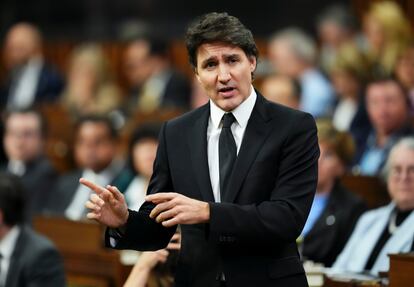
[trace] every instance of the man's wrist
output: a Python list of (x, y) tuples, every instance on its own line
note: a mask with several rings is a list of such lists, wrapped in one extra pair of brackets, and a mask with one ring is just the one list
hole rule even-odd
[(209, 222), (210, 220), (210, 205), (207, 201), (205, 204), (204, 213), (205, 214), (204, 217), (204, 222)]

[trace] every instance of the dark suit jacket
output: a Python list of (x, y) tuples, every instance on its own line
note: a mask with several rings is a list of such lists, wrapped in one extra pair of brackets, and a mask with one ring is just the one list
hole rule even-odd
[(359, 217), (366, 209), (365, 203), (359, 197), (347, 190), (337, 182), (332, 190), (324, 210), (309, 232), (304, 239), (302, 253), (305, 258), (317, 262), (323, 263), (325, 266), (330, 267), (345, 245)]
[(55, 215), (64, 216), (65, 211), (69, 205), (72, 201), (76, 191), (79, 185), (79, 180), (82, 175), (82, 170), (75, 170), (75, 171), (62, 175), (57, 179), (56, 187), (47, 204), (47, 213)]
[(48, 201), (51, 195), (54, 191), (56, 179), (58, 174), (57, 172), (50, 162), (44, 155), (35, 160), (26, 164), (26, 171), (20, 178), (24, 190), (26, 202), (25, 215), (27, 222), (31, 221), (35, 215), (38, 215), (44, 212)]
[[(221, 203), (215, 203), (210, 182), (207, 155), (207, 128), (210, 112), (209, 104), (166, 123), (162, 129), (152, 178), (150, 182), (148, 192), (152, 193), (174, 191), (189, 197), (210, 203), (210, 220), (208, 224), (181, 225), (182, 239), (180, 256), (176, 273), (176, 286), (206, 287), (218, 286), (217, 276), (224, 273), (228, 287), (257, 286), (307, 286), (303, 268), (300, 261), (295, 240), (300, 234), (306, 220), (314, 195), (317, 177), (317, 163), (319, 152), (314, 121), (311, 115), (271, 103), (259, 95), (248, 123), (230, 181), (229, 188)], [(166, 246), (176, 228), (166, 228), (147, 217), (154, 205), (146, 202), (138, 212), (130, 211), (124, 236), (120, 238), (116, 247), (144, 250), (156, 250)], [(109, 234), (114, 230), (108, 230), (106, 239), (109, 246)]]
[[(44, 64), (39, 75), (38, 81), (37, 88), (35, 93), (34, 104), (49, 103), (55, 101), (61, 93), (64, 86), (64, 82), (62, 78), (55, 69), (48, 65)], [(0, 102), (0, 107), (6, 107), (10, 94), (11, 82), (10, 78), (1, 89)]]
[(191, 92), (191, 88), (189, 83), (186, 77), (180, 73), (175, 71), (171, 71), (170, 77), (166, 85), (161, 104), (162, 107), (172, 107), (188, 109), (190, 105)]
[(5, 286), (10, 287), (61, 287), (65, 286), (65, 277), (63, 263), (62, 259), (57, 250), (49, 240), (42, 236), (36, 233), (28, 227), (23, 226), (15, 247), (10, 263)]

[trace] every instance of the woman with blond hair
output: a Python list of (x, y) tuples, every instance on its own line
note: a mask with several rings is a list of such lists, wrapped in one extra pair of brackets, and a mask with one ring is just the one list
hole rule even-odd
[(367, 55), (369, 58), (373, 66), (373, 73), (378, 73), (388, 75), (392, 73), (397, 60), (398, 54), (402, 47), (407, 46), (412, 38), (411, 27), (409, 21), (400, 7), (397, 3), (390, 1), (380, 1), (382, 2), (377, 2), (372, 5), (363, 20), (364, 33), (367, 39), (368, 45)]
[(118, 107), (120, 103), (120, 90), (111, 80), (109, 69), (108, 65), (101, 47), (95, 44), (85, 44), (76, 47), (71, 56), (69, 65), (69, 69), (67, 77), (67, 85), (62, 98), (64, 107), (76, 118), (82, 115), (89, 114), (104, 114), (109, 112)]

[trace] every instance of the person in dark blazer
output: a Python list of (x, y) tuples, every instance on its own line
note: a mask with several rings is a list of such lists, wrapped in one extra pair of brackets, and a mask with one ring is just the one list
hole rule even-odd
[(0, 286), (15, 287), (61, 287), (66, 286), (65, 277), (62, 258), (54, 246), (49, 240), (33, 231), (30, 227), (23, 224), (24, 199), (18, 177), (0, 172), (0, 268)]
[(335, 129), (329, 120), (317, 119), (319, 145), (321, 154), (319, 159), (317, 192), (312, 206), (311, 211), (302, 234), (303, 239), (302, 252), (304, 259), (311, 260), (315, 262), (322, 263), (327, 267), (331, 266), (345, 245), (359, 217), (366, 209), (364, 201), (358, 196), (354, 194), (341, 185), (339, 179), (346, 172), (346, 168), (351, 162), (353, 157), (354, 147), (353, 141), (351, 135), (345, 132), (340, 132)]
[(63, 175), (58, 179), (54, 190), (47, 205), (47, 213), (66, 217), (73, 220), (83, 220), (87, 212), (83, 202), (89, 197), (89, 190), (79, 183), (79, 177), (87, 177), (91, 178), (103, 185), (111, 184), (113, 180), (117, 177), (122, 167), (122, 163), (116, 158), (116, 151), (118, 140), (118, 135), (112, 123), (108, 117), (96, 115), (90, 115), (80, 118), (75, 128), (74, 158), (78, 169)]
[(410, 121), (410, 103), (407, 93), (398, 81), (391, 77), (384, 77), (380, 76), (375, 78), (367, 85), (365, 98), (367, 111), (372, 127), (365, 135), (365, 137), (358, 140), (354, 162), (353, 171), (364, 175), (375, 176), (379, 175), (387, 159), (390, 150), (400, 138), (414, 134), (414, 130)]
[(6, 36), (5, 43), (5, 64), (9, 73), (6, 77), (6, 81), (0, 89), (0, 106), (7, 109), (26, 108), (37, 104), (50, 103), (55, 101), (60, 94), (64, 86), (64, 82), (61, 76), (56, 69), (44, 61), (42, 53), (42, 37), (40, 32), (37, 27), (29, 23), (18, 23), (11, 27)]
[(25, 212), (25, 218), (29, 223), (34, 216), (43, 213), (47, 202), (54, 188), (55, 180), (58, 174), (50, 161), (45, 154), (45, 150), (47, 131), (46, 122), (41, 113), (34, 109), (28, 108), (26, 109), (9, 111), (5, 117), (5, 131), (3, 141), (8, 163), (1, 169), (19, 177), (24, 188), (25, 197), (27, 201)]
[(300, 234), (307, 217), (315, 191), (317, 176), (317, 161), (319, 154), (315, 124), (312, 115), (269, 102), (251, 86), (253, 72), (256, 68), (257, 50), (252, 34), (237, 18), (224, 13), (210, 13), (203, 16), (188, 29), (186, 38), (190, 61), (194, 67), (197, 78), (211, 99), (208, 104), (164, 124), (160, 133), (158, 150), (146, 200), (138, 212), (128, 210), (122, 195), (114, 186), (100, 187), (86, 178), (79, 181), (95, 191), (85, 205), (91, 210), (87, 217), (109, 226), (105, 243), (110, 247), (145, 250), (155, 250), (166, 247), (178, 224), (182, 232), (181, 248), (174, 284), (181, 287), (226, 286), (230, 287), (257, 286), (308, 286), (295, 241)]
[(169, 44), (165, 38), (159, 35), (155, 35), (154, 31), (148, 31), (129, 40), (124, 52), (124, 73), (129, 86), (129, 98), (125, 109), (128, 114), (132, 114), (138, 111), (150, 112), (160, 108), (172, 108), (186, 110), (190, 107), (191, 87), (189, 81), (185, 76), (173, 67), (169, 55)]

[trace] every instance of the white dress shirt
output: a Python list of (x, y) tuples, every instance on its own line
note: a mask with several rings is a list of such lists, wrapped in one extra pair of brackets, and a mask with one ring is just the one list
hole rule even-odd
[[(68, 219), (75, 220), (80, 220), (86, 216), (87, 208), (86, 210), (85, 203), (89, 198), (91, 193), (90, 189), (82, 184), (79, 184), (75, 194), (73, 197), (72, 201), (65, 211), (65, 215)], [(110, 184), (118, 172), (119, 168), (118, 163), (113, 163), (108, 167), (99, 173), (96, 173), (91, 170), (83, 170), (82, 177), (92, 181), (96, 183), (97, 185), (105, 187), (106, 185)]]
[(0, 240), (0, 253), (2, 256), (2, 258), (0, 262), (0, 286), (5, 286), (5, 282), (7, 277), (8, 270), (10, 265), (10, 260), (15, 248), (20, 232), (20, 229), (17, 225), (13, 227), (10, 230), (3, 239)]
[(8, 102), (8, 108), (24, 108), (28, 107), (34, 103), (35, 99), (35, 95), (37, 88), (41, 70), (43, 66), (43, 62), (39, 57), (34, 59), (30, 60), (28, 64), (22, 68), (17, 79), (13, 84), (13, 88), (12, 93), (9, 97)]
[(135, 176), (134, 178), (128, 186), (124, 194), (129, 209), (136, 210), (138, 210), (145, 201), (146, 192), (147, 190), (148, 182), (144, 177), (140, 176)]
[[(209, 171), (211, 184), (216, 203), (221, 201), (220, 194), (219, 164), (219, 138), (222, 127), (222, 117), (226, 112), (219, 108), (214, 102), (210, 100), (210, 116), (207, 130), (208, 158)], [(251, 93), (247, 99), (246, 99), (235, 109), (232, 112), (236, 120), (231, 127), (231, 130), (237, 146), (237, 153), (239, 152), (242, 141), (247, 125), (249, 119), (255, 104), (257, 97), (256, 93), (253, 87), (251, 87)]]

